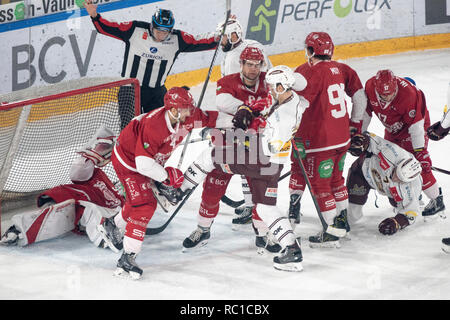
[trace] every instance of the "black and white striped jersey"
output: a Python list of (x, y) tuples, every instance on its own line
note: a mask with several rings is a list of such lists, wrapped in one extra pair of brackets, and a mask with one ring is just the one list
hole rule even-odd
[(126, 45), (122, 70), (122, 77), (138, 78), (142, 87), (156, 88), (164, 85), (166, 78), (180, 52), (193, 52), (214, 49), (218, 43), (214, 41), (214, 36), (203, 38), (198, 38), (180, 30), (173, 29), (167, 38), (161, 42), (156, 42), (151, 35), (150, 28), (151, 24), (147, 22), (135, 21), (121, 23), (111, 22), (105, 19), (99, 14), (95, 18), (91, 18), (95, 27), (99, 33), (124, 41)]

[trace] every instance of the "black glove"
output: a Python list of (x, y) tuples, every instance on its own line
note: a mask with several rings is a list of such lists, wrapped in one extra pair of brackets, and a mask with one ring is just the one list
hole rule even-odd
[(427, 134), (430, 139), (436, 141), (443, 139), (449, 132), (450, 128), (444, 129), (441, 124), (440, 122), (436, 122), (427, 129)]
[(354, 156), (358, 157), (365, 152), (368, 148), (370, 141), (370, 139), (368, 135), (364, 134), (355, 134), (351, 139), (351, 143), (348, 152)]
[(252, 111), (248, 106), (244, 105), (242, 105), (238, 110), (234, 116), (232, 120), (232, 122), (235, 128), (239, 128), (243, 130), (247, 130), (249, 126), (255, 117)]
[(396, 233), (397, 231), (406, 227), (409, 225), (409, 221), (407, 217), (403, 214), (398, 213), (395, 217), (391, 217), (383, 220), (379, 225), (379, 232), (385, 235), (391, 235)]

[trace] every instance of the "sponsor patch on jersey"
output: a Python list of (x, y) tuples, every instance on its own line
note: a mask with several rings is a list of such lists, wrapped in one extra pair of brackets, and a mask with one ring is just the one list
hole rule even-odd
[(399, 194), (399, 193), (396, 187), (390, 187), (389, 189), (391, 194), (393, 198), (396, 202), (401, 202), (403, 200)]
[(356, 184), (351, 188), (349, 189), (349, 193), (350, 195), (359, 196), (363, 196), (367, 194), (367, 189), (363, 186), (359, 186)]
[(277, 188), (266, 188), (265, 196), (268, 197), (272, 197), (276, 198), (277, 196)]
[(390, 166), (386, 159), (384, 157), (382, 153), (380, 152), (378, 155), (378, 156), (380, 160), (380, 167), (384, 170), (386, 170), (390, 168)]
[(416, 112), (416, 110), (412, 110), (410, 111), (409, 112), (409, 117), (411, 118), (415, 118)]
[(147, 149), (149, 147), (149, 143), (145, 142), (144, 143), (144, 149)]
[(155, 47), (150, 47), (149, 50), (149, 51), (154, 54), (159, 50)]

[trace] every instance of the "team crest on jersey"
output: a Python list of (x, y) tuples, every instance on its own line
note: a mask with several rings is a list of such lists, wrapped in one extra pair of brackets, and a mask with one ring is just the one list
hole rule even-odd
[(144, 32), (142, 38), (145, 40), (147, 40), (148, 37), (148, 33), (146, 32)]
[(411, 118), (415, 118), (416, 112), (415, 110), (411, 110), (409, 113), (409, 117)]
[(149, 147), (149, 143), (145, 142), (144, 143), (144, 149), (147, 149)]

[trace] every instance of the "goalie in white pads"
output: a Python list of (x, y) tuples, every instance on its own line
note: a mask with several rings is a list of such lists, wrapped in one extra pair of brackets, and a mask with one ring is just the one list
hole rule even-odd
[(421, 168), (420, 162), (410, 153), (395, 144), (375, 135), (367, 133), (357, 134), (352, 137), (349, 151), (352, 155), (360, 157), (352, 165), (347, 176), (347, 186), (349, 194), (349, 202), (348, 217), (350, 223), (355, 222), (361, 218), (363, 206), (367, 201), (370, 189), (374, 189), (380, 194), (388, 197), (390, 202), (394, 207), (395, 216), (383, 220), (378, 226), (379, 232), (385, 235), (391, 235), (402, 229), (414, 223), (417, 216), (420, 212), (419, 197), (422, 189)]
[(115, 139), (114, 133), (109, 129), (102, 126), (96, 132), (94, 136), (87, 145), (77, 152), (81, 155), (73, 163), (70, 170), (70, 178), (73, 183), (58, 186), (41, 193), (37, 198), (38, 211), (27, 212), (14, 215), (11, 219), (13, 223), (1, 238), (0, 243), (6, 245), (14, 245), (25, 246), (33, 243), (55, 238), (71, 231), (87, 235), (94, 244), (99, 247), (107, 247), (96, 227), (106, 219), (110, 219), (118, 213), (124, 202), (123, 198), (117, 191), (114, 185), (100, 168), (109, 163)]

